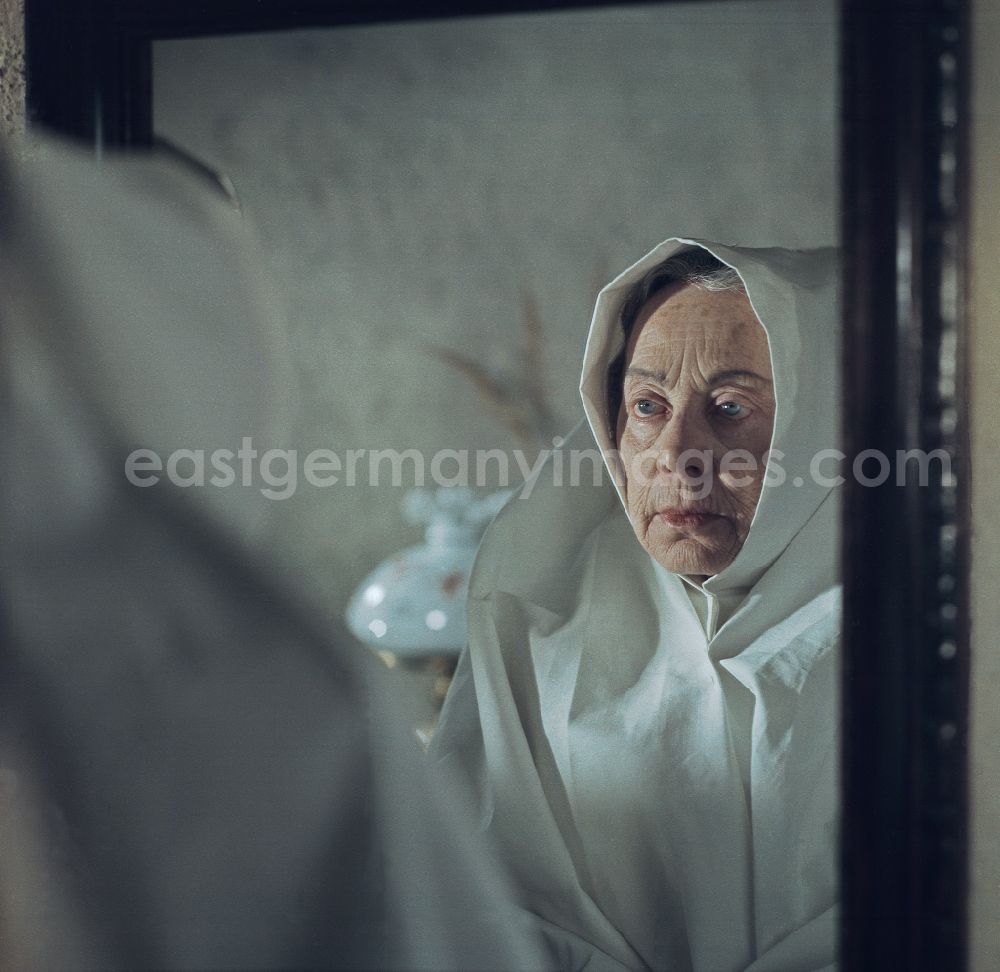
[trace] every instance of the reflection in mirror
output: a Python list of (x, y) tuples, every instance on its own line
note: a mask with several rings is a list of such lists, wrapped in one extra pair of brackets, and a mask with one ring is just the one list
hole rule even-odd
[[(833, 2), (755, 2), (632, 8), (158, 42), (155, 51), (155, 131), (229, 179), (269, 261), (269, 285), (287, 321), (299, 407), (288, 439), (254, 445), (296, 451), (257, 472), (270, 504), (261, 542), (309, 567), (301, 582), (391, 664), (403, 662), (441, 690), (471, 632), (431, 751), (470, 773), (488, 824), (530, 913), (565, 968), (813, 969), (834, 961), (836, 880), (836, 497), (830, 466), (812, 462), (821, 449), (835, 449), (838, 388), (835, 291), (836, 194), (835, 9)], [(486, 536), (470, 583), (471, 562), (484, 527), (509, 493), (513, 496)], [(739, 449), (743, 467), (721, 464)]]

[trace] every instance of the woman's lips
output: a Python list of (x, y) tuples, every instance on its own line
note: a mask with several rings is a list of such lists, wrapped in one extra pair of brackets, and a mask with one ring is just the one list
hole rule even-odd
[(679, 527), (698, 527), (703, 526), (718, 518), (717, 514), (690, 509), (678, 508), (671, 508), (661, 511), (656, 515), (672, 526)]

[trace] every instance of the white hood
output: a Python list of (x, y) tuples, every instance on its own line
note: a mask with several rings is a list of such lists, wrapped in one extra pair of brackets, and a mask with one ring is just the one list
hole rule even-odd
[[(530, 910), (553, 944), (559, 968), (696, 970), (707, 972), (819, 969), (832, 962), (836, 932), (836, 650), (840, 624), (837, 582), (838, 493), (810, 474), (814, 454), (838, 445), (837, 325), (835, 252), (742, 249), (675, 237), (662, 244), (601, 290), (587, 343), (581, 390), (593, 437), (608, 459), (611, 441), (605, 375), (624, 340), (617, 317), (623, 294), (646, 270), (678, 250), (700, 245), (737, 270), (769, 337), (777, 407), (768, 478), (744, 547), (731, 565), (701, 586), (709, 617), (699, 617), (681, 579), (657, 566), (637, 541), (616, 491), (623, 488), (613, 458), (601, 484), (564, 485), (548, 464), (526, 497), (512, 499), (485, 535), (470, 584), (470, 645), (456, 676), (434, 747), (441, 759), (461, 762), (478, 789), (483, 826), (495, 833)], [(578, 428), (563, 449), (594, 447), (586, 428)], [(836, 474), (829, 461), (819, 471)]]
[[(763, 490), (747, 541), (734, 562), (707, 584), (715, 593), (736, 588), (749, 588), (778, 557), (831, 491), (811, 474), (810, 463), (817, 451), (836, 447), (839, 410), (837, 376), (839, 318), (834, 293), (837, 252), (832, 249), (803, 251), (730, 247), (701, 240), (676, 238), (665, 241), (606, 286), (598, 296), (587, 343), (580, 390), (590, 427), (605, 456), (616, 447), (608, 432), (615, 422), (608, 414), (607, 369), (625, 342), (617, 317), (625, 293), (652, 267), (678, 252), (699, 246), (739, 272), (755, 312), (768, 334), (777, 407), (771, 449), (785, 476), (773, 476)], [(613, 458), (608, 467), (624, 502), (622, 475)], [(819, 471), (830, 476), (831, 463), (824, 464)]]

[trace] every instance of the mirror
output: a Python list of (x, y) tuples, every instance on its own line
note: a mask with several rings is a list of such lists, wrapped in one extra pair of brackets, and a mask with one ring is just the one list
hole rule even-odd
[[(894, 484), (872, 489), (851, 488), (843, 535), (846, 606), (844, 759), (843, 966), (850, 969), (903, 962), (911, 969), (958, 968), (963, 963), (966, 826), (964, 744), (966, 723), (968, 486), (962, 467), (956, 488), (939, 481), (901, 496)], [(845, 254), (845, 451), (943, 446), (956, 458), (965, 457), (965, 401), (940, 391), (962, 374), (966, 321), (962, 275), (967, 212), (964, 197), (968, 4), (958, 0), (929, 0), (916, 14), (901, 0), (886, 6), (841, 2), (839, 51), (841, 228)], [(235, 11), (231, 5), (177, 2), (168, 8), (32, 0), (26, 5), (28, 100), (32, 120), (104, 148), (150, 144), (153, 96), (162, 101), (151, 66), (153, 46), (167, 51), (170, 37), (351, 22), (377, 16), (318, 0), (289, 9), (271, 0)], [(786, 24), (767, 19), (779, 6), (762, 0), (746, 4), (743, 25), (751, 34), (759, 20), (770, 24), (758, 49), (781, 49)], [(379, 9), (387, 19), (462, 13), (462, 5), (442, 2), (416, 11), (402, 2)], [(736, 4), (690, 4), (663, 8), (677, 22)], [(768, 118), (779, 118), (799, 90), (789, 83)], [(199, 93), (179, 110), (185, 124), (197, 127)], [(775, 59), (757, 59), (755, 73), (767, 75)], [(432, 365), (455, 386), (455, 375), (432, 356)], [(545, 307), (537, 295), (543, 320), (570, 304)], [(564, 373), (572, 376), (579, 350), (573, 345)], [(545, 368), (559, 369), (563, 359), (547, 352)], [(471, 385), (460, 385), (468, 401), (480, 406)], [(771, 155), (785, 165), (788, 141)], [(252, 179), (242, 179), (241, 194), (250, 201)], [(588, 304), (574, 287), (572, 297), (585, 314)], [(322, 567), (312, 579), (326, 597)], [(205, 158), (212, 160), (211, 138), (204, 139)], [(610, 251), (601, 272), (614, 271)], [(492, 433), (503, 423), (482, 419)], [(623, 265), (639, 254), (622, 250)]]

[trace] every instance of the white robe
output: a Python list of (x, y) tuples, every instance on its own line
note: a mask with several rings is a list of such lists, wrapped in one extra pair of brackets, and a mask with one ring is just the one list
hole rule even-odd
[[(704, 247), (738, 270), (769, 338), (777, 404), (772, 450), (786, 478), (772, 464), (746, 543), (731, 566), (702, 585), (692, 585), (656, 565), (637, 542), (619, 498), (620, 472), (611, 460), (612, 484), (561, 485), (543, 468), (527, 498), (513, 498), (486, 532), (470, 582), (469, 647), (460, 664), (433, 748), (440, 760), (460, 765), (477, 787), (481, 826), (496, 837), (527, 909), (549, 940), (554, 967), (591, 972), (652, 969), (670, 972), (802, 972), (833, 967), (836, 941), (839, 592), (837, 578), (838, 493), (809, 472), (814, 452), (837, 445), (835, 261), (832, 251), (744, 250), (704, 243)], [(579, 428), (564, 447), (614, 449), (608, 430), (605, 374), (624, 339), (615, 316), (624, 291), (651, 266), (696, 240), (667, 240), (600, 292), (588, 341), (581, 388), (590, 430)]]

